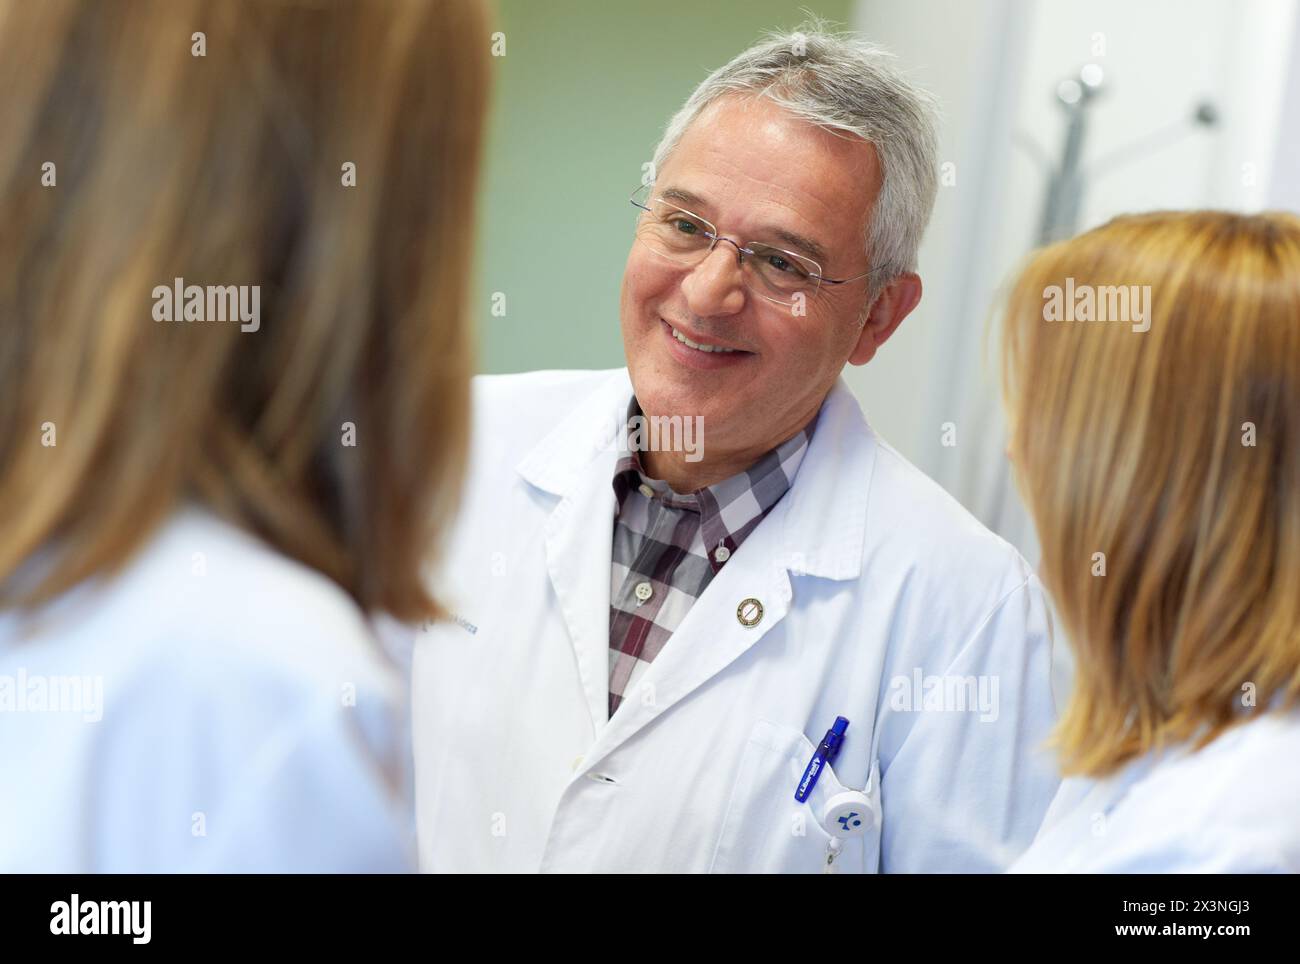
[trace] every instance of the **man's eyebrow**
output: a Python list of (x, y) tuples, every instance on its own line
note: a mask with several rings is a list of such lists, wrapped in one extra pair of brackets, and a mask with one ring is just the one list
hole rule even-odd
[[(762, 230), (765, 235), (781, 241), (792, 248), (800, 250), (817, 262), (824, 265), (828, 257), (825, 248), (814, 240), (786, 229), (775, 226), (770, 226)], [(709, 207), (708, 202), (700, 196), (684, 188), (670, 187), (658, 193), (659, 197), (665, 200), (700, 209)], [(751, 242), (756, 239), (745, 239)]]
[(708, 203), (701, 197), (686, 189), (673, 187), (669, 187), (658, 193), (659, 197), (666, 200), (699, 207), (707, 207)]
[(819, 264), (824, 264), (827, 258), (824, 248), (814, 240), (778, 227), (768, 227), (765, 231), (770, 232), (777, 238), (793, 248), (800, 249)]

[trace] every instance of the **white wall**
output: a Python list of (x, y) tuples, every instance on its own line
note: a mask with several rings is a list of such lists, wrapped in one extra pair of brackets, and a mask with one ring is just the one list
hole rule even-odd
[[(893, 50), (918, 81), (939, 95), (945, 110), (941, 158), (955, 165), (956, 183), (942, 188), (920, 260), (926, 292), (921, 305), (871, 364), (847, 375), (878, 431), (1034, 561), (1037, 547), (1006, 470), (994, 361), (984, 353), (984, 339), (996, 290), (1034, 243), (1047, 176), (1042, 166), (1020, 143), (1033, 142), (1056, 159), (1065, 119), (1053, 97), (1057, 83), (1087, 63), (1098, 63), (1106, 74), (1105, 91), (1093, 110), (1084, 168), (1135, 144), (1162, 145), (1097, 171), (1083, 202), (1081, 230), (1121, 212), (1162, 208), (1295, 206), (1299, 194), (1300, 30), (1296, 0), (1091, 0), (1087, 3), (1046, 0), (860, 0), (853, 27)], [(1184, 133), (1178, 128), (1203, 98), (1216, 103), (1221, 125)], [(941, 445), (941, 425), (956, 424), (956, 448)]]

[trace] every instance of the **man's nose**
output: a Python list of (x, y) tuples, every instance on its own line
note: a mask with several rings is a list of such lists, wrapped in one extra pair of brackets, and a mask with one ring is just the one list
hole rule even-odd
[(682, 290), (691, 311), (698, 316), (734, 314), (743, 308), (745, 300), (743, 270), (739, 262), (739, 246), (725, 238), (720, 238), (704, 260), (691, 271), (682, 282)]

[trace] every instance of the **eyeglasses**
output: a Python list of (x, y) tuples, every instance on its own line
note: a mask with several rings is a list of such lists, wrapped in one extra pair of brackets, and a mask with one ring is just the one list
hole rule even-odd
[(846, 279), (825, 279), (819, 263), (803, 255), (760, 242), (747, 242), (743, 245), (720, 235), (712, 222), (661, 198), (649, 196), (651, 185), (644, 185), (630, 197), (631, 204), (643, 211), (636, 229), (636, 239), (656, 254), (676, 263), (692, 266), (702, 263), (720, 241), (725, 241), (737, 249), (737, 258), (746, 287), (767, 300), (787, 306), (797, 305), (801, 294), (805, 301), (814, 297), (822, 284), (839, 285), (872, 275), (871, 271)]

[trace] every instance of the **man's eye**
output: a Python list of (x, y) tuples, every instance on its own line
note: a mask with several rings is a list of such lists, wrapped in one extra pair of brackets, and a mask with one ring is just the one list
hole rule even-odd
[(699, 225), (686, 219), (678, 218), (671, 222), (681, 233), (690, 234), (697, 233), (700, 229)]
[(778, 255), (770, 255), (768, 258), (769, 264), (780, 272), (801, 275), (805, 273), (799, 266)]

